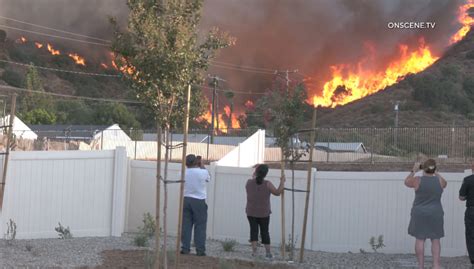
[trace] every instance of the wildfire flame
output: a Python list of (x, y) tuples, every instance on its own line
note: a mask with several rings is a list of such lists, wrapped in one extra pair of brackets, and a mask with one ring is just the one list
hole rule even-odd
[(108, 69), (109, 68), (107, 64), (103, 63), (99, 64), (102, 65), (100, 66), (106, 69)]
[(23, 37), (21, 37), (15, 41), (16, 43), (23, 44), (27, 42), (27, 39), (26, 38), (22, 36)]
[[(236, 112), (234, 110), (231, 116), (231, 110), (229, 106), (227, 104), (224, 108), (225, 116), (226, 114), (227, 118), (231, 117), (231, 126), (228, 128), (234, 128), (232, 129), (239, 128), (240, 128), (240, 125), (238, 121), (236, 116)], [(228, 123), (229, 122), (226, 122), (226, 128)]]
[[(240, 125), (236, 114), (238, 113), (233, 112), (231, 120), (231, 125), (229, 128), (228, 123), (228, 118), (230, 115), (230, 107), (226, 105), (224, 108), (224, 112), (227, 117), (225, 119), (224, 114), (220, 113), (218, 118), (216, 114), (214, 120), (214, 128), (217, 128), (217, 123), (219, 123), (219, 129), (214, 131), (224, 133), (228, 133), (228, 129), (236, 129), (240, 128)], [(198, 118), (198, 121), (205, 121), (209, 123), (210, 125), (212, 122), (212, 118), (211, 109), (210, 107), (206, 114), (205, 114)]]
[(254, 108), (254, 104), (251, 100), (247, 100), (244, 104), (244, 106), (248, 109), (252, 109)]
[(44, 45), (42, 43), (36, 42), (35, 41), (35, 46), (39, 49), (41, 49)]
[(113, 61), (111, 62), (114, 69), (118, 70), (123, 73), (125, 73), (131, 75), (137, 75), (135, 67), (131, 66), (123, 66), (119, 68), (116, 63), (115, 60), (111, 60)]
[(76, 64), (84, 66), (86, 66), (85, 61), (85, 59), (77, 54), (75, 53), (71, 53), (67, 55), (74, 60)]
[(52, 46), (52, 45), (48, 43), (47, 46), (48, 51), (54, 56), (57, 55), (61, 55), (60, 51), (59, 50), (55, 50)]
[(457, 42), (461, 40), (471, 29), (471, 28), (474, 24), (474, 18), (469, 14), (469, 10), (474, 7), (474, 0), (467, 0), (466, 4), (459, 7), (458, 14), (458, 19), (459, 23), (463, 25), (463, 26), (457, 33), (452, 36), (450, 40), (450, 44), (456, 43)]
[[(432, 53), (429, 47), (425, 45), (422, 39), (419, 46), (416, 50), (410, 51), (408, 46), (403, 44), (399, 46), (399, 58), (387, 65), (384, 71), (374, 71), (364, 66), (368, 59), (366, 58), (354, 65), (343, 64), (339, 65), (331, 66), (332, 78), (324, 84), (322, 95), (316, 95), (312, 97), (314, 106), (333, 107), (346, 104), (379, 91), (397, 82), (408, 74), (421, 72), (434, 63), (439, 58)], [(456, 34), (451, 37), (450, 44), (460, 41), (471, 29), (474, 24), (474, 19), (471, 14), (474, 7), (474, 0), (466, 0), (466, 4), (459, 7), (458, 14), (458, 20), (463, 26)]]
[(420, 40), (419, 47), (415, 50), (410, 52), (408, 46), (403, 44), (399, 46), (399, 55), (398, 60), (391, 62), (384, 71), (376, 72), (363, 68), (367, 59), (362, 60), (356, 65), (337, 65), (331, 67), (332, 75), (332, 79), (324, 84), (322, 96), (313, 96), (313, 103), (315, 106), (334, 107), (338, 105), (343, 105), (382, 90), (387, 87), (394, 84), (408, 74), (422, 71), (434, 63), (439, 57), (433, 56), (429, 47), (425, 45), (423, 40)]

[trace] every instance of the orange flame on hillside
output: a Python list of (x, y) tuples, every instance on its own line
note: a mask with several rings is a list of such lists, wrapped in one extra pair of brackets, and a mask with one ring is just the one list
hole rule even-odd
[(247, 100), (244, 104), (244, 106), (248, 109), (252, 109), (256, 106), (254, 104), (251, 100)]
[(364, 64), (367, 60), (366, 58), (355, 65), (339, 65), (331, 67), (332, 75), (332, 79), (324, 84), (322, 96), (313, 96), (313, 106), (333, 107), (346, 104), (384, 89), (389, 86), (394, 84), (408, 74), (422, 71), (434, 63), (439, 57), (433, 56), (429, 47), (424, 44), (424, 40), (421, 39), (418, 49), (410, 52), (408, 46), (403, 44), (399, 46), (399, 55), (398, 59), (388, 64), (385, 70), (378, 72), (364, 68)]
[[(238, 120), (236, 116), (236, 112), (234, 110), (232, 113), (232, 117), (231, 114), (231, 110), (229, 106), (227, 104), (224, 108), (225, 116), (226, 114), (227, 118), (231, 117), (231, 125), (229, 128), (236, 129), (236, 128), (240, 128), (240, 125)], [(226, 128), (227, 126), (228, 120), (226, 123)]]
[(48, 43), (47, 46), (48, 51), (53, 55), (55, 56), (56, 55), (61, 55), (60, 51), (59, 50), (55, 50), (52, 46), (52, 45)]
[(44, 45), (42, 43), (36, 42), (35, 41), (35, 46), (39, 49), (41, 49)]
[(106, 69), (108, 69), (109, 68), (107, 64), (103, 63), (99, 64), (102, 65), (100, 66)]
[(458, 15), (458, 19), (459, 23), (463, 25), (463, 26), (457, 33), (452, 36), (450, 40), (450, 44), (456, 43), (457, 42), (461, 40), (471, 29), (471, 28), (474, 24), (474, 17), (473, 19), (474, 13), (470, 14), (469, 10), (474, 7), (474, 0), (467, 0), (466, 4), (459, 7)]
[(76, 64), (84, 66), (86, 66), (85, 61), (85, 59), (77, 54), (75, 53), (71, 53), (67, 55), (74, 60)]
[[(228, 118), (230, 115), (230, 107), (226, 105), (224, 108), (224, 114), (220, 113), (219, 112), (219, 116), (215, 115), (214, 122), (214, 128), (217, 128), (217, 123), (219, 123), (219, 130), (215, 130), (216, 133), (220, 132), (221, 133), (228, 133), (229, 129), (236, 129), (240, 128), (240, 126), (236, 113), (233, 112), (231, 120), (231, 125), (229, 128), (228, 123)], [(205, 121), (209, 123), (210, 124), (212, 123), (212, 119), (211, 108), (209, 108), (209, 110), (203, 115), (201, 116), (196, 120), (201, 121)], [(225, 114), (227, 117), (226, 119), (224, 116)]]
[(22, 36), (23, 37), (18, 38), (20, 39), (15, 40), (16, 43), (23, 44), (27, 42), (27, 39), (26, 38)]

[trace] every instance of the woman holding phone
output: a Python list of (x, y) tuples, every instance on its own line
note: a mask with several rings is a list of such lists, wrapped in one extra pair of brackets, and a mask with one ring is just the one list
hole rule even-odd
[[(424, 268), (424, 244), (427, 238), (431, 240), (431, 248), (433, 259), (433, 268), (440, 268), (440, 253), (441, 251), (440, 238), (444, 237), (444, 212), (441, 203), (441, 198), (443, 190), (447, 185), (446, 181), (437, 171), (436, 163), (434, 159), (429, 159), (422, 164), (415, 163), (411, 172), (405, 180), (405, 186), (415, 189), (415, 197), (411, 211), (411, 217), (408, 229), (408, 233), (412, 236), (416, 238), (415, 247), (415, 251), (417, 258), (419, 268)], [(421, 169), (424, 171), (422, 177), (414, 175)]]

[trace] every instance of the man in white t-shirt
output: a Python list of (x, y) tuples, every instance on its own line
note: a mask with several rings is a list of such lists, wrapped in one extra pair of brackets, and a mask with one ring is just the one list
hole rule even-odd
[(207, 228), (207, 205), (205, 201), (207, 197), (206, 183), (210, 181), (210, 177), (209, 172), (205, 169), (200, 160), (193, 154), (186, 155), (186, 170), (184, 188), (183, 218), (181, 244), (181, 254), (189, 254), (190, 252), (191, 235), (194, 227), (194, 243), (196, 247), (196, 254), (199, 256), (205, 256), (206, 226)]

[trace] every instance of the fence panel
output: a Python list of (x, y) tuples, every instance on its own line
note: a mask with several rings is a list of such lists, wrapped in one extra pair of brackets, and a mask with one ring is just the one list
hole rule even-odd
[[(58, 226), (58, 222), (65, 226), (70, 226), (73, 236), (101, 236), (120, 235), (123, 231), (123, 221), (125, 212), (124, 207), (117, 204), (114, 211), (114, 193), (116, 201), (125, 200), (125, 191), (114, 192), (114, 188), (118, 190), (125, 188), (125, 184), (126, 170), (127, 165), (124, 152), (122, 158), (117, 158), (117, 151), (95, 151), (91, 152), (71, 151), (61, 152), (11, 152), (9, 164), (3, 208), (1, 215), (1, 231), (6, 232), (6, 223), (11, 218), (17, 225), (17, 238), (53, 238), (58, 236), (54, 229)], [(118, 165), (125, 167), (117, 170)]]
[[(386, 247), (380, 251), (388, 253), (413, 253), (414, 239), (407, 234), (407, 230), (414, 194), (413, 190), (405, 187), (403, 181), (408, 173), (396, 172), (316, 172), (310, 201), (306, 247), (314, 250), (344, 252), (350, 251), (357, 252), (361, 249), (370, 250), (369, 239), (373, 236), (383, 235)], [(208, 187), (208, 237), (223, 240), (230, 238), (243, 243), (248, 243), (249, 230), (245, 212), (246, 197), (245, 192), (245, 183), (254, 171), (250, 168), (220, 167), (210, 166), (212, 179)], [(462, 173), (442, 173), (448, 181), (448, 186), (444, 191), (442, 202), (445, 213), (445, 236), (442, 240), (444, 256), (466, 255), (464, 239), (463, 213), (465, 204), (458, 201), (457, 195), (463, 177), (467, 176), (468, 172)], [(129, 211), (127, 231), (131, 232), (136, 231), (145, 212), (154, 212), (154, 204), (155, 173), (152, 166), (157, 163), (132, 161), (131, 193), (129, 201)], [(281, 242), (280, 197), (271, 197), (272, 211), (270, 229), (273, 245), (277, 245)], [(295, 236), (300, 243), (304, 208), (304, 193), (295, 193)], [(291, 193), (286, 191), (286, 235), (291, 232)], [(304, 190), (306, 186), (306, 171), (296, 171), (295, 188)], [(177, 222), (176, 207), (172, 206), (169, 210), (170, 214), (169, 229), (175, 232)], [(277, 186), (280, 174), (277, 170), (270, 170), (268, 178)], [(177, 195), (177, 188), (170, 192), (170, 204), (174, 202)], [(285, 187), (291, 187), (291, 172), (286, 170), (287, 181)], [(172, 174), (177, 174), (178, 167), (171, 166)]]

